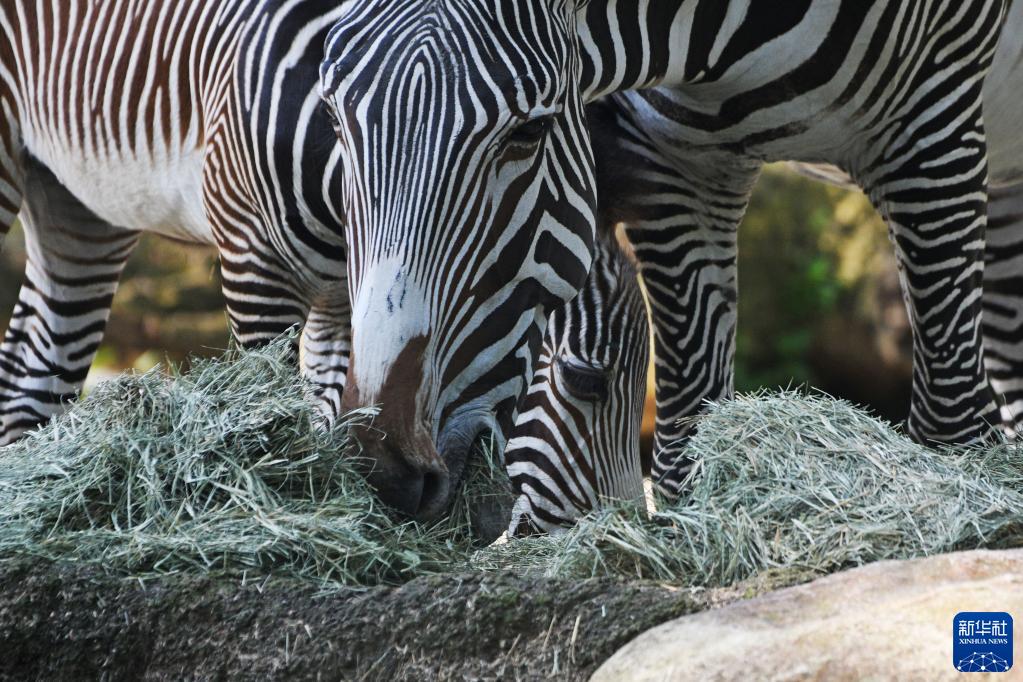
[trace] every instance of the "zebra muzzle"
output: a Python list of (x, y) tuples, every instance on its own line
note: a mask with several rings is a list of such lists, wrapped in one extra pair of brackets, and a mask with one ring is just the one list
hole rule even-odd
[(353, 427), (353, 435), (359, 444), (366, 478), (384, 503), (406, 516), (419, 521), (428, 521), (436, 519), (446, 511), (450, 498), (450, 476), (446, 466), (437, 454), (427, 431), (419, 427), (411, 438), (404, 438), (399, 435), (385, 433), (373, 425)]
[(421, 521), (435, 520), (446, 511), (451, 497), (451, 477), (448, 467), (439, 455), (429, 426), (417, 406), (417, 397), (423, 382), (423, 357), (428, 341), (427, 337), (416, 337), (408, 342), (388, 365), (382, 380), (370, 384), (380, 387), (367, 390), (359, 372), (360, 352), (353, 352), (345, 392), (342, 399), (342, 411), (350, 411), (376, 405), (379, 411), (372, 423), (353, 427), (352, 435), (358, 444), (358, 454), (368, 481), (384, 503), (408, 517)]

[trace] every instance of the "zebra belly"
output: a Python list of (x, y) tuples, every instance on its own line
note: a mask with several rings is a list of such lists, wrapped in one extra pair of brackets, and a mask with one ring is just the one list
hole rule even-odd
[(96, 215), (111, 225), (127, 229), (150, 232), (181, 240), (210, 244), (214, 242), (212, 231), (203, 206), (202, 181), (205, 155), (201, 149), (186, 152), (154, 154), (160, 158), (152, 159), (123, 155), (106, 158), (89, 158), (70, 149), (36, 150), (29, 144), (29, 151), (52, 171), (65, 187)]

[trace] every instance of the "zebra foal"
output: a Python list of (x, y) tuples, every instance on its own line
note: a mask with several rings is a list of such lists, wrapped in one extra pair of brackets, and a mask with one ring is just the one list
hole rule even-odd
[(610, 501), (642, 502), (644, 494), (640, 439), (646, 395), (649, 340), (647, 310), (634, 267), (611, 233), (598, 235), (592, 270), (582, 291), (572, 302), (552, 314), (532, 382), (519, 407), (519, 413), (504, 454), (515, 498), (509, 532), (514, 536), (553, 531), (573, 524), (578, 518)]

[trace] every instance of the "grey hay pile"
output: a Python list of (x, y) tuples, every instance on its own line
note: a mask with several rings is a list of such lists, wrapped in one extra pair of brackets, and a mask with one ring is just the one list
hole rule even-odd
[(917, 445), (888, 425), (845, 402), (821, 395), (788, 392), (748, 396), (711, 407), (684, 453), (698, 462), (690, 479), (691, 495), (677, 506), (664, 508), (648, 519), (641, 508), (620, 507), (593, 514), (564, 536), (527, 541), (475, 556), (481, 569), (520, 568), (561, 576), (628, 576), (707, 586), (723, 586), (778, 569), (819, 575), (878, 560), (909, 558), (966, 549), (1023, 547), (1023, 452), (1017, 446), (1002, 444), (957, 451), (940, 451)]
[[(328, 586), (398, 583), (422, 573), (448, 569), (470, 550), (470, 537), (463, 531), (470, 513), (460, 501), (455, 522), (431, 528), (395, 521), (374, 499), (347, 452), (350, 424), (373, 417), (367, 413), (348, 415), (333, 429), (323, 429), (296, 369), (292, 338), (284, 338), (259, 351), (231, 351), (219, 360), (196, 360), (189, 370), (170, 375), (158, 370), (105, 383), (65, 415), (0, 454), (0, 561), (27, 555), (89, 563), (132, 575), (197, 572), (257, 579), (269, 574), (303, 578)], [(487, 467), (475, 466), (473, 486), (491, 485)]]
[(378, 504), (355, 466), (349, 434), (351, 424), (373, 418), (370, 412), (348, 415), (332, 428), (323, 428), (296, 366), (291, 336), (256, 351), (232, 351), (218, 360), (196, 360), (187, 371), (154, 371), (110, 381), (49, 425), (0, 452), (0, 564), (30, 557), (92, 565), (117, 576), (143, 577), (179, 573), (258, 581), (273, 576), (303, 580), (325, 588), (403, 583), (418, 576), (474, 570), (501, 570), (572, 579), (599, 577), (651, 579), (689, 585), (720, 586), (779, 569), (820, 574), (875, 560), (912, 557), (962, 549), (1023, 546), (1023, 453), (1009, 444), (946, 453), (915, 445), (892, 428), (848, 404), (825, 396), (788, 393), (745, 397), (716, 406), (702, 419), (684, 454), (697, 460), (688, 501), (649, 517), (644, 509), (616, 504), (592, 514), (566, 533), (480, 549), (469, 529), (481, 524), (510, 492), (507, 476), (486, 451), (474, 460), (450, 518), (431, 527), (398, 520)]

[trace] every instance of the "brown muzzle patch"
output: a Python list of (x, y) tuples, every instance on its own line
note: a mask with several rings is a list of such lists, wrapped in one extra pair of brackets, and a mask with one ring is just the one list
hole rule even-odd
[(425, 336), (416, 336), (408, 342), (388, 369), (379, 394), (371, 397), (362, 396), (353, 356), (341, 407), (346, 411), (368, 407), (378, 407), (379, 413), (370, 424), (354, 427), (353, 433), (365, 463), (367, 478), (385, 503), (414, 518), (428, 521), (445, 512), (450, 496), (450, 478), (447, 468), (437, 452), (429, 422), (418, 407), (418, 394), (423, 387), (424, 369), (423, 362), (429, 339)]

